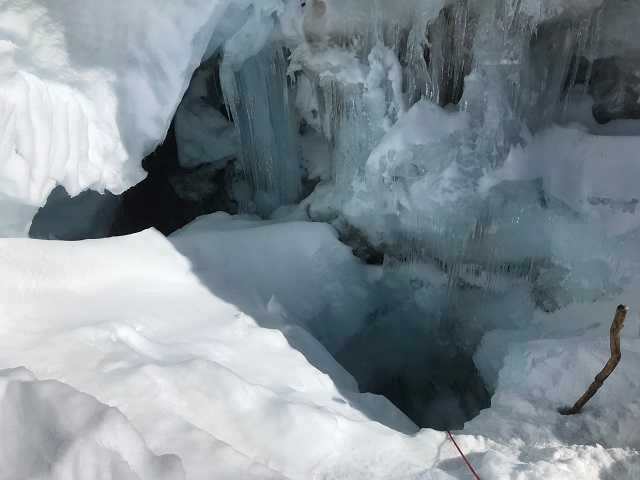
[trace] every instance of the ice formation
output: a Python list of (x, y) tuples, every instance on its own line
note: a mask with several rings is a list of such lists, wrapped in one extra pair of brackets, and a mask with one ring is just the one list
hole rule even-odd
[[(54, 7), (44, 1), (0, 0), (0, 237), (24, 236), (40, 206), (30, 234), (37, 237), (77, 239), (130, 233), (153, 225), (169, 234), (201, 213), (219, 209), (241, 214), (203, 216), (166, 240), (156, 232), (75, 244), (14, 239), (0, 241), (0, 312), (3, 317), (0, 368), (27, 367), (39, 378), (65, 381), (54, 388), (74, 396), (73, 387), (123, 411), (113, 417), (138, 453), (130, 465), (140, 478), (179, 475), (178, 463), (148, 453), (176, 453), (188, 478), (408, 478), (460, 479), (467, 473), (442, 433), (417, 427), (464, 428), (463, 444), (485, 478), (634, 478), (640, 475), (640, 438), (630, 426), (637, 422), (638, 315), (632, 314), (624, 334), (624, 364), (580, 419), (561, 418), (556, 409), (578, 395), (607, 356), (607, 324), (617, 303), (637, 303), (640, 281), (640, 42), (632, 35), (640, 26), (640, 3), (633, 0), (218, 0), (111, 2), (68, 0)], [(175, 158), (150, 153), (166, 137)], [(121, 452), (89, 451), (107, 466)], [(80, 423), (78, 445), (95, 441)], [(100, 417), (101, 405), (85, 397), (88, 410)], [(143, 178), (144, 157), (149, 182), (120, 194)], [(95, 197), (85, 189), (112, 191), (116, 196)], [(64, 461), (54, 458), (50, 477)]]

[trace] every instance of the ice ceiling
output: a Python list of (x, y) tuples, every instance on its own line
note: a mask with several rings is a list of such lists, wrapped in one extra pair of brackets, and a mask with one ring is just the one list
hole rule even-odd
[[(331, 223), (360, 258), (383, 269), (370, 305), (358, 330), (332, 336), (313, 326), (309, 328), (367, 390), (386, 394), (421, 424), (437, 425), (439, 412), (424, 406), (445, 395), (457, 396), (461, 414), (447, 421), (456, 425), (486, 404), (491, 368), (477, 370), (471, 358), (485, 330), (531, 324), (536, 309), (550, 312), (576, 301), (591, 301), (620, 292), (638, 259), (640, 179), (640, 42), (634, 34), (640, 26), (640, 3), (634, 0), (310, 0), (275, 0), (113, 1), (21, 2), (0, 0), (0, 235), (26, 235), (35, 214), (58, 184), (73, 197), (88, 189), (120, 194), (143, 179), (142, 161), (167, 135), (174, 149), (166, 155), (147, 157), (147, 191), (127, 198), (82, 194), (75, 203), (57, 189), (30, 229), (33, 236), (67, 238), (114, 235), (166, 222), (166, 234), (201, 213), (217, 210), (255, 214), (276, 220), (291, 218)], [(154, 198), (168, 202), (162, 219), (147, 225)], [(443, 367), (460, 373), (452, 379), (437, 379)], [(190, 212), (167, 222), (168, 217), (186, 209)]]

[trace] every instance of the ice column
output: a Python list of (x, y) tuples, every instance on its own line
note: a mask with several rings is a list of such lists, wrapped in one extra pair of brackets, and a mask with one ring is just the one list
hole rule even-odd
[(243, 206), (246, 211), (254, 209), (265, 215), (282, 205), (296, 203), (299, 199), (301, 190), (300, 151), (295, 123), (289, 99), (289, 90), (287, 76), (287, 61), (283, 47), (272, 43), (263, 48), (258, 54), (245, 61), (238, 70), (223, 76), (222, 80), (224, 93), (240, 138), (240, 161), (254, 189), (254, 205)]

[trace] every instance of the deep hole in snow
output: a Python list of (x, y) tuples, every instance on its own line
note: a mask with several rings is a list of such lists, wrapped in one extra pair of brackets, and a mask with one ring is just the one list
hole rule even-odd
[[(403, 311), (377, 317), (336, 355), (337, 360), (358, 380), (361, 391), (384, 395), (419, 426), (440, 429), (459, 429), (483, 409), (489, 406), (490, 398), (471, 357), (451, 335), (425, 325), (425, 319), (412, 315), (403, 318)], [(413, 310), (413, 305), (406, 305), (405, 309)]]

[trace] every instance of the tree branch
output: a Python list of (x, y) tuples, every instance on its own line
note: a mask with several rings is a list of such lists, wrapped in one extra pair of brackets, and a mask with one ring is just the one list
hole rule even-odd
[(620, 345), (620, 333), (623, 327), (629, 308), (623, 305), (618, 305), (613, 322), (610, 329), (610, 344), (611, 356), (602, 370), (595, 378), (594, 382), (590, 385), (586, 392), (577, 400), (573, 407), (560, 409), (559, 412), (564, 415), (573, 415), (579, 413), (585, 405), (597, 392), (601, 387), (605, 381), (615, 369), (620, 361), (622, 356)]

